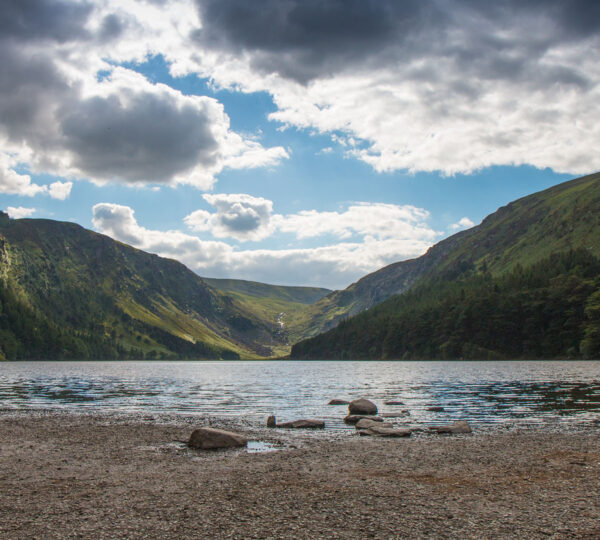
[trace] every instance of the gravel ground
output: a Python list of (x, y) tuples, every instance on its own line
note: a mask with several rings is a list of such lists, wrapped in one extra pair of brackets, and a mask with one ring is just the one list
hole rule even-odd
[(0, 412), (0, 538), (341, 538), (600, 538), (600, 443), (598, 426), (572, 433), (501, 430), (458, 436), (423, 435), (406, 439), (371, 439), (348, 433), (298, 433), (287, 430), (269, 430), (212, 419), (212, 425), (246, 432), (250, 438), (280, 446), (280, 450), (267, 453), (249, 453), (243, 450), (201, 452), (190, 450), (179, 441), (187, 440), (193, 427), (208, 423), (207, 419), (160, 416), (131, 416), (12, 412)]

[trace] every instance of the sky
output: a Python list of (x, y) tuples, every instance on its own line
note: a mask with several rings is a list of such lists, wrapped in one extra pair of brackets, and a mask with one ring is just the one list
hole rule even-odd
[(43, 218), (71, 221), (141, 249), (181, 261), (201, 276), (244, 279), (284, 285), (308, 285), (339, 289), (388, 264), (419, 256), (441, 239), (472, 226), (508, 202), (572, 178), (600, 170), (600, 2), (579, 0), (494, 1), (450, 0), (2, 0), (0, 9), (0, 206), (13, 218)]

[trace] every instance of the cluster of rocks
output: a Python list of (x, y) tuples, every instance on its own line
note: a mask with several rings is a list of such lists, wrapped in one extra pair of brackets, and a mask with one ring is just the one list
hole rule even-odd
[(352, 401), (348, 403), (348, 410), (349, 414), (344, 418), (344, 422), (348, 424), (353, 424), (361, 436), (387, 437), (392, 438), (411, 437), (411, 430), (403, 428), (401, 429), (395, 428), (392, 423), (384, 422), (383, 416), (377, 416), (378, 410), (376, 405), (372, 402), (363, 398)]
[[(423, 426), (413, 425), (397, 428), (393, 423), (385, 422), (385, 418), (395, 418), (410, 415), (409, 409), (404, 409), (397, 412), (377, 414), (378, 410), (376, 404), (366, 399), (362, 398), (350, 402), (338, 399), (331, 400), (328, 405), (348, 405), (349, 414), (343, 419), (346, 424), (354, 425), (361, 436), (398, 437), (409, 437), (413, 432), (424, 431), (440, 434), (467, 434), (472, 432), (470, 425), (465, 421), (457, 421), (447, 425), (429, 426), (426, 430)], [(426, 409), (433, 412), (443, 412), (445, 407), (431, 406)], [(403, 401), (385, 401), (385, 405), (403, 405)]]
[[(349, 401), (334, 398), (328, 405), (348, 405), (348, 415), (342, 420), (347, 424), (354, 425), (361, 436), (387, 437), (391, 438), (410, 437), (413, 432), (425, 431), (424, 427), (414, 425), (398, 428), (392, 423), (386, 422), (384, 418), (392, 418), (411, 415), (407, 408), (396, 413), (384, 413), (378, 416), (378, 409), (375, 403), (364, 398)], [(203, 427), (193, 431), (188, 442), (189, 447), (203, 450), (224, 448), (243, 447), (247, 446), (248, 440), (242, 434), (209, 427)], [(271, 415), (267, 419), (266, 426), (271, 428), (306, 429), (324, 429), (326, 423), (322, 420), (308, 419), (300, 419), (286, 422), (278, 423), (275, 416)], [(471, 428), (466, 421), (457, 421), (447, 425), (431, 426), (426, 429), (430, 432), (440, 434), (467, 434), (472, 432)], [(444, 411), (444, 407), (430, 407), (426, 410), (437, 412)], [(402, 401), (386, 401), (385, 405), (402, 405)]]

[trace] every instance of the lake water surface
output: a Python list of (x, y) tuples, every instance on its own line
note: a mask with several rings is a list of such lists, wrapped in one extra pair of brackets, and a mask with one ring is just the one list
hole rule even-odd
[[(108, 362), (24, 362), (0, 364), (0, 409), (54, 409), (185, 414), (243, 418), (253, 423), (264, 423), (267, 414), (276, 414), (279, 421), (303, 417), (324, 418), (329, 429), (344, 429), (341, 419), (348, 409), (326, 405), (330, 399), (366, 397), (376, 402), (382, 412), (410, 411), (410, 421), (427, 424), (464, 418), (476, 425), (526, 424), (572, 427), (600, 419), (600, 362), (374, 362), (294, 361)], [(444, 412), (427, 411), (429, 406), (443, 406)], [(387, 400), (401, 400), (404, 405), (384, 405)]]

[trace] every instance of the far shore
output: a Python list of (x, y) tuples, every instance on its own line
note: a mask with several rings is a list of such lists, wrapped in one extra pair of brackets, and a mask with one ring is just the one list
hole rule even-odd
[(194, 427), (208, 423), (206, 419), (148, 414), (119, 415), (10, 411), (0, 409), (0, 537), (8, 539), (43, 538), (526, 538), (600, 538), (600, 440), (597, 426), (574, 432), (555, 433), (530, 430), (501, 430), (457, 436), (424, 436), (390, 440), (275, 430), (212, 419), (211, 425), (241, 431), (252, 440), (269, 443), (280, 450), (266, 453), (250, 453), (245, 450), (193, 451), (184, 444)]

